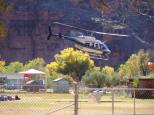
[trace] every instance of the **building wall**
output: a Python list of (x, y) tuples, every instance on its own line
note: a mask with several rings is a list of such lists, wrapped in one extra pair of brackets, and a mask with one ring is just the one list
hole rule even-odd
[(154, 88), (154, 79), (144, 79), (139, 81), (141, 82), (138, 84), (140, 84), (139, 87), (142, 88)]
[(69, 85), (68, 81), (64, 80), (60, 80), (62, 81), (53, 82), (52, 89), (53, 87), (53, 92), (60, 93), (69, 92)]

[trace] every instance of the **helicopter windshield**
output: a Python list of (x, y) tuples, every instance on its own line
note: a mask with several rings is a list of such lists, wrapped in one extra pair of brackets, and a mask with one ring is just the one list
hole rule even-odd
[(101, 49), (106, 50), (108, 50), (108, 48), (106, 44), (105, 43), (101, 43)]

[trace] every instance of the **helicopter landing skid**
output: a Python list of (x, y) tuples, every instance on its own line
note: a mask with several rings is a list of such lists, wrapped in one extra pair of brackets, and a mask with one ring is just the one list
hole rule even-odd
[(82, 50), (84, 52), (89, 54), (90, 58), (94, 59), (107, 60), (108, 60), (109, 56), (108, 58), (108, 55), (104, 54), (104, 55), (92, 52), (88, 52), (88, 51), (89, 50), (85, 51), (82, 49), (78, 47), (74, 47), (75, 49)]
[(108, 60), (108, 56), (107, 55), (103, 55), (105, 56), (94, 54), (90, 53), (89, 52), (90, 58), (94, 59), (107, 60)]

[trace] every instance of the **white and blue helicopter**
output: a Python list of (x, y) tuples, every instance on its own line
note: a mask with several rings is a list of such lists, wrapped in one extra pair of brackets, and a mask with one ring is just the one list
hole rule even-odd
[[(54, 36), (68, 40), (74, 43), (75, 48), (76, 48), (84, 52), (85, 52), (89, 53), (90, 57), (95, 59), (99, 59), (108, 60), (109, 56), (109, 55), (111, 52), (111, 51), (105, 43), (101, 41), (96, 39), (96, 37), (92, 36), (86, 36), (84, 35), (80, 32), (79, 31), (76, 35), (70, 36), (63, 35), (62, 33), (56, 33), (52, 32), (51, 27), (50, 25), (48, 28), (49, 29), (49, 33), (47, 39), (48, 40), (52, 37), (50, 36)], [(87, 32), (99, 34), (104, 35), (108, 35), (122, 37), (128, 37), (129, 35), (116, 34), (101, 32), (93, 31), (77, 27), (62, 23), (57, 22), (53, 22), (53, 24), (56, 24), (69, 27), (82, 30)]]

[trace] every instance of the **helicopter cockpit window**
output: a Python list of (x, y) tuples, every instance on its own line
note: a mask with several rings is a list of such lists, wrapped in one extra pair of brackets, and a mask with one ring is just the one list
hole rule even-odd
[(100, 49), (100, 47), (98, 43), (95, 43), (95, 47), (96, 49)]
[(90, 45), (90, 43), (85, 43), (85, 44), (88, 48)]
[(93, 44), (91, 41), (90, 46), (90, 47), (95, 48), (94, 42)]
[(107, 49), (107, 47), (104, 43), (102, 44), (101, 45), (101, 49)]

